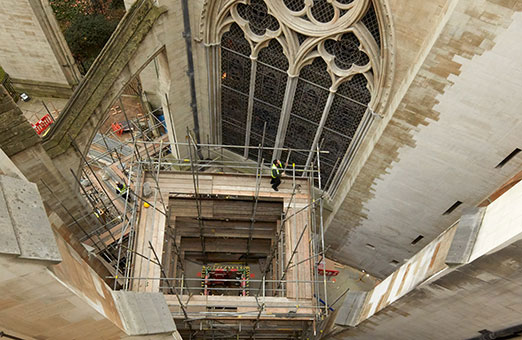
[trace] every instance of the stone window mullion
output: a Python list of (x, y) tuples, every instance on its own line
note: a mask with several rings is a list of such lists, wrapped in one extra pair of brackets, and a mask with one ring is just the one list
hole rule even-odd
[(221, 57), (220, 52), (220, 44), (206, 45), (206, 60), (208, 72), (208, 84), (209, 108), (210, 134), (211, 141), (216, 144), (222, 144), (222, 135), (221, 128), (222, 124), (221, 113), (221, 92), (220, 61)]
[(303, 176), (305, 175), (315, 154), (315, 150), (316, 150), (325, 124), (329, 114), (335, 95), (335, 91), (330, 90), (330, 91), (324, 108), (319, 126), (317, 130), (307, 159), (305, 167), (305, 171), (303, 172)]
[(273, 154), (272, 159), (276, 159), (280, 158), (281, 154), (281, 150), (277, 150), (277, 148), (283, 148), (285, 138), (291, 113), (298, 81), (298, 76), (289, 74), (287, 79), (282, 109), (275, 144), (275, 149)]
[(372, 124), (375, 118), (372, 110), (368, 107), (359, 125), (357, 132), (354, 136), (350, 144), (342, 158), (340, 163), (327, 189), (330, 194), (334, 194), (339, 186), (343, 175), (344, 175), (354, 156)]
[(246, 130), (245, 139), (245, 143), (244, 158), (248, 158), (249, 151), (248, 147), (250, 144), (250, 137), (252, 122), (252, 118), (254, 102), (255, 87), (255, 83), (257, 70), (257, 58), (251, 56), (251, 71), (250, 76), (249, 95), (248, 102), (247, 117)]

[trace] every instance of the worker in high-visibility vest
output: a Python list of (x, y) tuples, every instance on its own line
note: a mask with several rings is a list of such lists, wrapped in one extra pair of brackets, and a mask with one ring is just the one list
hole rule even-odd
[(271, 175), (272, 179), (271, 180), (272, 188), (276, 191), (278, 191), (278, 187), (281, 183), (281, 177), (284, 172), (283, 167), (280, 161), (280, 160), (274, 160), (271, 167)]
[(123, 183), (117, 182), (116, 185), (117, 189), (117, 193), (119, 193), (121, 197), (128, 201), (129, 199), (128, 191), (127, 186)]
[(98, 209), (100, 208), (95, 208), (93, 212), (96, 217), (96, 218), (100, 219), (101, 222), (105, 223), (106, 221), (106, 217), (107, 217), (104, 211), (105, 210)]

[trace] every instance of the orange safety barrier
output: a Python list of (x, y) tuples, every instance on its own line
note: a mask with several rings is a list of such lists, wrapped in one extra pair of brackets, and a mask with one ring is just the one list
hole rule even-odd
[(118, 135), (121, 136), (123, 133), (123, 126), (121, 124), (117, 123), (112, 123), (111, 126), (112, 130)]
[(32, 124), (32, 126), (39, 136), (40, 135), (53, 123), (53, 120), (49, 114), (45, 114), (40, 120), (34, 124)]
[(336, 276), (340, 273), (339, 272), (338, 270), (331, 270), (325, 269), (327, 270), (319, 269), (318, 270), (319, 275), (323, 275), (323, 273), (327, 276)]
[(320, 261), (322, 262), (318, 265), (318, 271), (319, 275), (333, 276), (337, 276), (339, 273), (339, 271), (337, 270), (324, 269), (325, 265), (324, 261)]

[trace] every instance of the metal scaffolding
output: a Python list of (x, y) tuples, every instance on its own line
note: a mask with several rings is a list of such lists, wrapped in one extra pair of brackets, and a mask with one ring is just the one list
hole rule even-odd
[[(320, 278), (318, 267), (327, 251), (324, 240), (323, 205), (325, 194), (321, 173), (320, 156), (325, 152), (316, 147), (314, 161), (307, 166), (291, 165), (285, 171), (291, 173), (292, 193), (283, 211), (266, 259), (261, 278), (248, 280), (259, 287), (237, 288), (215, 288), (229, 291), (244, 290), (251, 292), (255, 299), (256, 312), (244, 313), (229, 311), (218, 311), (192, 312), (188, 309), (199, 304), (189, 302), (195, 293), (189, 284), (202, 279), (197, 277), (186, 277), (183, 258), (176, 242), (173, 242), (176, 276), (170, 277), (162, 264), (162, 254), (158, 254), (150, 240), (148, 250), (137, 251), (135, 244), (141, 205), (145, 204), (151, 208), (154, 216), (159, 213), (165, 217), (165, 237), (176, 239), (176, 228), (170, 225), (170, 210), (163, 196), (159, 178), (162, 171), (185, 171), (191, 174), (194, 191), (193, 198), (197, 213), (197, 220), (204, 265), (208, 262), (205, 238), (205, 221), (202, 211), (202, 196), (200, 190), (200, 174), (215, 172), (224, 173), (251, 173), (256, 179), (249, 222), (245, 261), (247, 264), (251, 252), (262, 177), (269, 177), (270, 167), (262, 156), (265, 150), (287, 151), (286, 167), (292, 153), (306, 150), (266, 147), (263, 138), (258, 146), (207, 144), (197, 143), (187, 127), (187, 142), (165, 142), (162, 136), (156, 137), (152, 133), (162, 125), (150, 111), (150, 120), (157, 122), (144, 129), (139, 122), (130, 120), (120, 100), (125, 120), (130, 129), (130, 137), (125, 140), (111, 133), (102, 135), (100, 139), (106, 150), (95, 155), (84, 155), (77, 149), (82, 158), (84, 166), (80, 174), (71, 171), (97, 222), (90, 230), (82, 230), (81, 241), (94, 248), (94, 252), (112, 268), (113, 275), (106, 278), (114, 280), (114, 289), (129, 290), (141, 282), (159, 282), (159, 290), (174, 294), (181, 310), (181, 315), (174, 313), (174, 317), (181, 316), (192, 334), (203, 331), (196, 328), (192, 322), (211, 317), (248, 317), (252, 323), (249, 327), (249, 338), (254, 339), (261, 320), (275, 317), (266, 310), (282, 306), (272, 306), (268, 297), (284, 296), (290, 284), (295, 284), (297, 299), (287, 307), (310, 308), (313, 312), (313, 327), (327, 316), (329, 307), (326, 289), (327, 280), (325, 270)], [(311, 202), (298, 208), (295, 197), (300, 188), (296, 181), (307, 178), (311, 189)], [(137, 276), (132, 269), (138, 257), (148, 266), (159, 266), (161, 275), (154, 277)], [(311, 253), (306, 257), (298, 258), (298, 250), (305, 233), (311, 233), (310, 244)], [(310, 301), (299, 301), (299, 284), (309, 284), (316, 297)], [(311, 280), (299, 280), (299, 266), (310, 261)], [(306, 213), (309, 220), (298, 234), (295, 224), (296, 214)], [(246, 159), (232, 151), (242, 152), (249, 149), (257, 150), (257, 160)], [(286, 226), (297, 241), (289, 252), (285, 253), (285, 241), (290, 240), (290, 235), (284, 235)], [(145, 198), (146, 177), (154, 180), (154, 194), (149, 198)], [(187, 158), (176, 158), (170, 150), (181, 148), (187, 152)], [(223, 331), (217, 323), (212, 323), (212, 332), (221, 332), (222, 336), (231, 336), (230, 330)], [(115, 187), (116, 183), (123, 183), (127, 190), (125, 195)], [(273, 269), (275, 280), (267, 276)], [(294, 277), (287, 277), (291, 269)], [(80, 226), (80, 222), (73, 218), (74, 223)], [(324, 290), (320, 295), (321, 284)], [(286, 225), (292, 221), (294, 225)]]

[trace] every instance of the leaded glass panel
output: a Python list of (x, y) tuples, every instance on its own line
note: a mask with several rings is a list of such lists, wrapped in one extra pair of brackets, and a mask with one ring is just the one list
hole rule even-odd
[(261, 136), (263, 132), (264, 123), (267, 122), (266, 132), (266, 136), (268, 136), (274, 140), (277, 133), (280, 115), (280, 109), (276, 107), (266, 104), (257, 100), (254, 100), (254, 107), (252, 121), (252, 132), (256, 133)]
[(232, 88), (245, 94), (249, 94), (249, 84), (251, 68), (251, 60), (247, 58), (230, 51), (223, 49), (222, 52), (222, 74), (221, 72), (222, 85), (227, 87)]
[(319, 85), (327, 89), (331, 87), (331, 78), (327, 70), (327, 65), (324, 60), (320, 57), (316, 57), (313, 62), (309, 65), (304, 66), (300, 72), (299, 77), (306, 80)]
[(246, 125), (248, 101), (248, 96), (228, 88), (224, 87), (222, 89), (222, 113), (223, 143), (227, 145), (244, 145)]
[(223, 87), (222, 92), (223, 119), (231, 122), (245, 129), (247, 118), (248, 96), (240, 93), (231, 89)]
[(335, 13), (334, 7), (326, 0), (313, 0), (313, 4), (311, 10), (312, 16), (318, 21), (324, 23), (330, 22), (334, 17)]
[[(324, 189), (328, 189), (328, 185), (331, 177), (333, 177), (335, 173), (332, 171), (336, 171), (334, 169), (334, 164), (332, 164), (328, 161), (323, 161), (322, 156), (324, 154), (321, 154), (321, 165), (320, 163), (321, 169), (321, 188)], [(315, 184), (318, 188), (319, 184), (319, 181), (315, 179)], [(339, 168), (336, 164), (335, 169)], [(317, 166), (317, 164), (314, 165)], [(317, 170), (316, 167), (315, 170)]]
[(286, 73), (277, 70), (271, 67), (262, 64), (258, 64), (257, 67), (255, 83), (255, 98), (281, 108), (284, 98), (287, 77)]
[[(233, 24), (228, 32), (224, 33), (222, 39), (221, 60), (221, 85), (222, 137), (224, 145), (244, 145), (246, 130), (247, 113), (250, 75), (251, 71), (250, 46), (241, 29), (237, 24)], [(240, 150), (232, 149), (236, 152), (240, 152)]]
[(222, 39), (221, 45), (225, 48), (239, 53), (247, 57), (250, 56), (251, 50), (250, 44), (248, 42), (245, 38), (244, 33), (238, 25), (234, 23), (231, 26), (229, 30), (223, 34)]
[(321, 138), (321, 150), (329, 151), (329, 154), (321, 154), (321, 162), (333, 166), (338, 158), (342, 159), (351, 141), (351, 139), (339, 134), (332, 130), (325, 128), (323, 131)]
[(362, 21), (374, 38), (376, 42), (380, 49), (381, 40), (378, 21), (377, 17), (373, 3), (371, 3), (367, 12), (363, 18)]
[(346, 70), (351, 68), (353, 64), (360, 66), (368, 65), (369, 59), (365, 52), (359, 50), (360, 42), (357, 37), (352, 33), (350, 32), (345, 34), (338, 40), (327, 40), (325, 43), (325, 48), (327, 52), (335, 57), (334, 62), (340, 68)]
[(267, 64), (278, 69), (278, 70), (286, 72), (289, 66), (288, 61), (283, 51), (282, 47), (276, 39), (272, 39), (267, 46), (262, 49), (261, 50), (258, 57), (258, 61), (261, 63)]
[[(250, 146), (258, 147), (261, 143), (262, 139), (262, 135), (259, 135), (256, 133), (251, 132), (250, 142)], [(271, 149), (263, 149), (261, 156), (264, 160), (264, 163), (268, 163), (271, 162), (273, 150)], [(275, 141), (271, 138), (269, 136), (265, 136), (264, 144), (263, 146), (267, 148), (273, 148)], [(258, 149), (249, 149), (249, 158), (257, 161), (258, 153)]]
[(367, 86), (368, 82), (366, 78), (363, 74), (356, 74), (348, 81), (342, 83), (339, 87), (337, 93), (342, 96), (348, 97), (356, 101), (365, 105), (370, 102), (371, 98), (371, 94)]
[[(245, 128), (237, 125), (230, 121), (222, 120), (222, 130), (223, 136), (222, 140), (224, 145), (244, 145), (245, 133)], [(236, 148), (230, 150), (237, 153), (242, 153), (240, 149), (234, 149)]]
[(298, 82), (292, 108), (292, 113), (300, 117), (315, 123), (319, 124), (329, 93), (329, 91), (299, 79)]
[[(250, 145), (257, 146), (261, 143), (265, 121), (266, 123), (265, 146), (269, 147), (273, 147), (277, 133), (281, 109), (254, 99), (254, 108), (252, 118), (251, 136)], [(271, 159), (271, 149), (270, 151), (266, 151), (264, 155), (265, 159)], [(257, 151), (252, 154), (251, 150), (250, 155), (257, 158)]]
[(366, 108), (343, 97), (336, 95), (334, 98), (329, 115), (326, 122), (325, 127), (329, 128), (339, 133), (351, 138), (355, 133), (366, 110)]
[[(312, 147), (312, 143), (314, 139), (318, 126), (318, 124), (313, 123), (302, 118), (298, 116), (292, 114), (290, 118), (284, 144), (286, 148), (291, 148), (308, 150)], [(298, 163), (301, 165), (305, 165), (306, 161), (306, 157), (303, 163)]]
[(286, 7), (292, 11), (296, 12), (300, 11), (305, 8), (304, 0), (283, 0)]
[[(286, 162), (287, 158), (288, 160), (288, 165), (287, 169), (289, 175), (292, 175), (292, 163), (296, 163), (296, 170), (300, 170), (304, 169), (308, 156), (308, 153), (299, 151), (292, 150), (290, 154), (290, 157), (288, 159), (288, 151), (284, 150), (281, 154), (281, 158), (280, 159), (282, 163)], [(300, 171), (296, 171), (296, 176), (300, 176), (302, 174)], [(289, 146), (285, 146), (286, 149)]]

